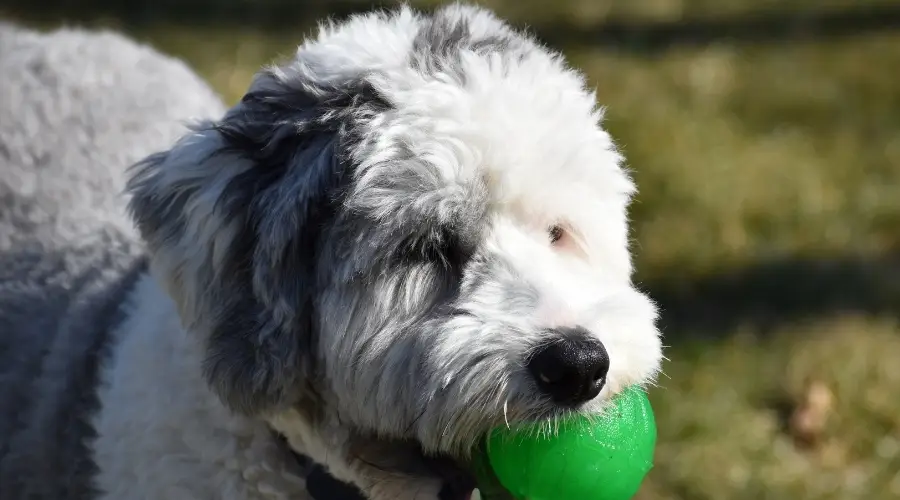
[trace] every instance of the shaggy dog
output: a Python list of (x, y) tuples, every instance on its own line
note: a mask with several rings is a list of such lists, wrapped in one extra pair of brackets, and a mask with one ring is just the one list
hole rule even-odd
[[(634, 189), (582, 76), (566, 66), (562, 58), (479, 8), (453, 5), (427, 15), (403, 8), (324, 26), (285, 63), (260, 71), (242, 100), (224, 114), (212, 93), (180, 64), (115, 36), (74, 32), (40, 35), (8, 28), (2, 32), (0, 233), (0, 498), (183, 499), (307, 499), (297, 454), (304, 454), (372, 500), (462, 499), (473, 491), (466, 462), (490, 428), (532, 420), (548, 425), (570, 412), (601, 413), (608, 398), (628, 385), (652, 383), (662, 358), (654, 304), (632, 285), (626, 209)], [(142, 159), (130, 171), (125, 198), (117, 197), (126, 164)], [(201, 118), (188, 130), (180, 127), (186, 118)], [(121, 208), (126, 198), (133, 226)]]

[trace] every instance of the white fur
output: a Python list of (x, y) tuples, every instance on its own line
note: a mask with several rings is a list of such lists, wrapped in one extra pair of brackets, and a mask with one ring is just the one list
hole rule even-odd
[[(379, 90), (396, 102), (398, 110), (384, 120), (373, 120), (370, 132), (371, 148), (361, 155), (355, 204), (378, 204), (387, 218), (399, 210), (423, 210), (469, 196), (473, 179), (486, 178), (489, 191), (491, 230), (484, 240), (539, 292), (542, 310), (524, 330), (550, 326), (585, 325), (603, 341), (613, 361), (603, 399), (629, 385), (651, 382), (658, 372), (662, 348), (655, 325), (656, 311), (652, 301), (632, 288), (627, 209), (635, 188), (608, 133), (600, 127), (603, 115), (580, 73), (568, 69), (560, 55), (536, 49), (513, 64), (498, 58), (468, 56), (463, 59), (466, 83), (428, 79), (405, 64), (393, 65), (394, 47), (408, 45), (414, 33), (394, 31), (391, 24), (379, 24), (366, 16), (320, 38), (317, 55), (322, 61), (341, 60), (345, 71), (358, 73), (371, 63), (382, 69)], [(366, 188), (397, 165), (380, 159), (388, 144), (404, 143), (447, 180), (443, 190), (415, 200), (394, 197), (408, 203), (403, 207), (387, 206), (385, 198), (364, 200)], [(560, 221), (576, 234), (579, 252), (549, 246), (545, 228)], [(507, 28), (488, 12), (457, 6), (458, 12), (489, 33), (504, 32)], [(364, 59), (345, 54), (341, 41), (359, 36), (368, 40)], [(450, 352), (473, 340), (460, 336), (447, 347)], [(372, 41), (381, 38), (396, 41), (384, 47)]]
[(180, 325), (175, 305), (149, 275), (142, 279), (127, 301), (131, 304), (129, 317), (115, 334), (116, 345), (102, 371), (102, 384), (98, 391), (102, 409), (92, 421), (99, 434), (92, 446), (99, 473), (96, 484), (104, 500), (175, 500), (302, 500), (307, 498), (304, 480), (288, 468), (288, 457), (276, 445), (270, 430), (263, 422), (234, 415), (209, 391), (201, 376), (202, 352), (195, 337), (189, 336)]

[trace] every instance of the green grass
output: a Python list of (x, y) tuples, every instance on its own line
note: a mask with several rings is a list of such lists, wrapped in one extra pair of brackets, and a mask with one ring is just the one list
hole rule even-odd
[[(886, 499), (900, 496), (900, 413), (896, 396), (900, 383), (900, 373), (894, 361), (900, 350), (897, 322), (861, 317), (842, 317), (782, 326), (766, 341), (751, 330), (740, 330), (730, 338), (712, 345), (689, 342), (672, 351), (666, 378), (652, 396), (660, 428), (657, 464), (645, 486), (642, 499), (830, 499)], [(786, 428), (786, 416), (795, 402), (801, 400), (809, 380), (828, 386), (835, 399), (819, 443), (812, 447), (798, 446)]]
[(600, 98), (609, 105), (609, 124), (626, 153), (642, 192), (634, 211), (641, 271), (646, 276), (678, 269), (689, 273), (746, 263), (764, 256), (781, 254), (832, 255), (850, 251), (881, 253), (900, 247), (900, 135), (900, 88), (887, 68), (900, 66), (900, 35), (884, 35), (855, 40), (754, 48), (717, 47), (677, 51), (657, 59), (628, 57), (595, 50), (574, 54), (575, 63), (586, 70), (599, 87)]
[[(607, 111), (607, 124), (626, 154), (641, 191), (632, 212), (638, 279), (670, 305), (665, 331), (669, 359), (659, 388), (652, 392), (660, 429), (657, 463), (640, 495), (641, 500), (802, 499), (849, 500), (900, 498), (900, 271), (900, 93), (900, 33), (863, 35), (845, 39), (748, 45), (720, 44), (650, 54), (605, 48), (561, 47), (589, 77)], [(187, 60), (231, 102), (239, 98), (256, 68), (277, 56), (289, 54), (311, 23), (301, 19), (291, 32), (238, 27), (213, 29), (155, 25), (129, 29), (135, 35)], [(489, 2), (520, 23), (550, 17), (585, 24), (613, 15), (654, 20), (746, 13), (785, 2), (738, 0), (545, 1), (501, 0)], [(813, 444), (801, 445), (790, 415), (802, 410), (809, 384), (825, 388), (833, 399), (816, 412), (826, 419)], [(862, 2), (805, 0), (790, 3), (792, 9), (858, 4)]]

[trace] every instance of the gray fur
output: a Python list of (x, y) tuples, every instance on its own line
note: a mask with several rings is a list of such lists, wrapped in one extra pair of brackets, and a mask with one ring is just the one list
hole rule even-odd
[[(199, 126), (182, 144), (205, 151), (194, 167), (198, 171), (189, 176), (162, 170), (177, 162), (178, 151), (154, 155), (139, 164), (130, 185), (132, 214), (151, 251), (174, 263), (166, 269), (176, 297), (191, 293), (179, 288), (187, 281), (202, 294), (191, 308), (183, 310), (191, 329), (210, 338), (206, 370), (211, 385), (232, 408), (250, 415), (296, 401), (300, 378), (313, 369), (311, 354), (314, 350), (312, 307), (317, 290), (314, 263), (320, 228), (328, 226), (341, 199), (338, 192), (345, 182), (345, 151), (355, 132), (353, 120), (388, 107), (362, 85), (328, 88), (303, 80), (283, 81), (272, 71), (262, 73), (248, 95), (220, 121)], [(228, 241), (195, 241), (195, 234), (186, 232), (191, 212), (186, 206), (208, 196), (215, 202), (202, 216), (215, 221), (228, 221)], [(219, 164), (239, 164), (231, 178), (223, 178)], [(222, 263), (220, 268), (211, 267), (208, 259)], [(210, 258), (216, 251), (224, 253), (217, 259)]]
[[(367, 155), (366, 128), (372, 119), (389, 113), (392, 105), (378, 95), (371, 75), (360, 74), (334, 85), (323, 85), (286, 66), (260, 73), (245, 98), (219, 122), (203, 124), (170, 151), (152, 156), (140, 164), (130, 184), (132, 213), (174, 295), (193, 305), (181, 308), (191, 330), (208, 337), (207, 375), (211, 385), (232, 408), (248, 414), (260, 414), (295, 404), (313, 373), (320, 379), (312, 384), (316, 392), (366, 395), (355, 404), (374, 411), (364, 419), (393, 421), (395, 426), (407, 426), (426, 413), (416, 402), (435, 398), (412, 387), (440, 387), (421, 383), (429, 373), (423, 359), (433, 341), (425, 331), (440, 333), (444, 325), (466, 315), (455, 305), (466, 266), (475, 255), (485, 206), (483, 185), (478, 180), (461, 187), (458, 198), (442, 199), (443, 181), (401, 142), (381, 160), (389, 171), (367, 183), (352, 182), (356, 159)], [(438, 37), (431, 50), (449, 51), (447, 44), (465, 46), (467, 27), (443, 22), (422, 37)], [(330, 336), (316, 357), (316, 333), (324, 328), (338, 332), (360, 332), (345, 338), (353, 344), (333, 345), (338, 338)], [(184, 228), (213, 225), (217, 239), (199, 240)], [(417, 303), (407, 311), (379, 309), (374, 305), (393, 308), (407, 293), (417, 296)], [(468, 266), (468, 282), (477, 283), (479, 265)], [(390, 352), (380, 352), (380, 341), (397, 344)], [(322, 376), (352, 387), (330, 387)], [(190, 221), (190, 205), (202, 220)], [(327, 360), (319, 359), (323, 350), (332, 353)], [(339, 318), (326, 311), (343, 311)], [(483, 254), (475, 263), (491, 259)]]
[(145, 266), (142, 247), (124, 210), (126, 201), (122, 195), (126, 166), (171, 143), (185, 130), (181, 122), (195, 115), (215, 116), (223, 112), (220, 100), (185, 65), (115, 34), (62, 29), (45, 35), (3, 23), (0, 27), (0, 189), (0, 499), (80, 499), (92, 497), (90, 479), (95, 470), (84, 443), (95, 434), (87, 421), (97, 405), (95, 393), (98, 360), (109, 347), (106, 336), (122, 318), (121, 300)]
[(410, 56), (410, 65), (425, 74), (434, 75), (443, 74), (451, 76), (461, 83), (465, 83), (466, 73), (461, 70), (460, 55), (464, 50), (483, 55), (496, 55), (507, 60), (516, 60), (535, 50), (536, 46), (533, 41), (514, 32), (506, 26), (499, 27), (486, 34), (473, 33), (471, 21), (464, 11), (453, 9), (439, 9), (432, 16), (422, 20), (422, 26), (414, 41)]

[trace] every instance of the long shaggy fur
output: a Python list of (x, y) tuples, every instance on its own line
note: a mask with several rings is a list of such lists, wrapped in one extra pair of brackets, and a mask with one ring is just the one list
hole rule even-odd
[(198, 116), (215, 117), (225, 111), (220, 101), (200, 79), (183, 64), (113, 33), (65, 29), (46, 34), (0, 23), (0, 177), (0, 499), (93, 499), (96, 468), (87, 444), (97, 433), (89, 421), (100, 406), (97, 391), (100, 360), (110, 351), (109, 335), (126, 316), (122, 301), (146, 269), (146, 258), (125, 209), (125, 167), (170, 144), (186, 131), (182, 121)]
[[(130, 128), (129, 101), (142, 100), (143, 85), (128, 80), (78, 102), (79, 107), (102, 101), (112, 131), (136, 130), (143, 156), (127, 181), (128, 209), (149, 257), (149, 275), (120, 273), (112, 279), (128, 290), (123, 317), (114, 324), (80, 316), (79, 321), (107, 326), (108, 337), (78, 336), (109, 354), (83, 391), (97, 402), (85, 407), (91, 483), (100, 498), (283, 498), (304, 493), (273, 433), (373, 499), (462, 498), (447, 490), (481, 437), (493, 427), (537, 420), (552, 430), (555, 419), (572, 412), (601, 413), (608, 398), (628, 385), (652, 383), (662, 357), (654, 304), (632, 286), (626, 210), (634, 189), (582, 76), (557, 55), (478, 8), (451, 5), (429, 16), (404, 8), (323, 26), (316, 37), (301, 44), (292, 60), (261, 70), (240, 103), (220, 116), (216, 100), (195, 81), (182, 82), (171, 60), (147, 69), (173, 90), (145, 96), (166, 103), (141, 112), (142, 125)], [(543, 393), (526, 366), (536, 350), (560, 340), (564, 329), (575, 329), (606, 347), (610, 367), (600, 396), (575, 408), (556, 404)], [(119, 220), (121, 206), (111, 202), (84, 212), (98, 232), (116, 228), (130, 245), (131, 226)], [(204, 117), (172, 144), (153, 140), (154, 118), (173, 131), (177, 118)], [(120, 166), (138, 158), (124, 147), (119, 158), (90, 166), (112, 179), (105, 192), (113, 200)], [(17, 323), (1, 344), (3, 357), (19, 356), (29, 344)], [(50, 227), (51, 250), (89, 241), (82, 232), (76, 240)], [(16, 241), (28, 233), (17, 222), (0, 228), (0, 237)], [(52, 157), (53, 169), (84, 169), (84, 160)], [(52, 402), (61, 395), (28, 389), (19, 398)], [(40, 136), (66, 137), (56, 122), (40, 126)], [(7, 168), (31, 175), (32, 164), (17, 159)], [(78, 108), (76, 133), (94, 130)], [(30, 377), (18, 369), (5, 377), (18, 386)], [(143, 68), (119, 67), (130, 79), (146, 76)], [(86, 186), (95, 176), (81, 171), (75, 180)], [(103, 151), (106, 143), (92, 138), (88, 150)], [(83, 369), (97, 370), (95, 353)], [(64, 74), (67, 87), (81, 80)], [(15, 202), (28, 186), (14, 189)]]

